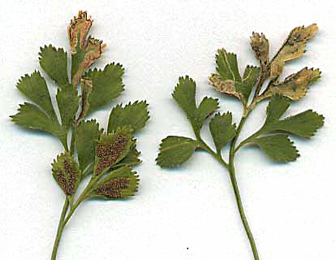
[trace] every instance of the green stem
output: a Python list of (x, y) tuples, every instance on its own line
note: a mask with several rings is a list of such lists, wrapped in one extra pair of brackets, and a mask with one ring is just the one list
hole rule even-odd
[(253, 235), (248, 223), (244, 210), (239, 190), (235, 173), (234, 165), (230, 163), (229, 171), (230, 175), (230, 177), (234, 192), (240, 216), (245, 230), (249, 240), (253, 254), (255, 260), (259, 260), (260, 259), (258, 253), (255, 241), (253, 237)]
[(244, 111), (244, 115), (241, 120), (237, 129), (237, 134), (235, 138), (233, 140), (231, 144), (230, 150), (229, 161), (229, 168), (228, 168), (232, 185), (234, 192), (240, 216), (245, 230), (249, 240), (254, 257), (255, 260), (259, 260), (258, 252), (257, 249), (256, 244), (254, 240), (253, 235), (249, 226), (244, 210), (239, 190), (235, 173), (234, 162), (235, 153), (235, 149), (238, 138), (245, 123), (251, 111), (252, 110), (247, 110), (249, 111)]
[(52, 253), (51, 260), (55, 260), (56, 258), (58, 248), (62, 235), (64, 228), (64, 220), (66, 215), (67, 209), (68, 211), (69, 202), (67, 198), (66, 197), (65, 201), (61, 215), (58, 226), (57, 234), (55, 240)]
[(88, 191), (89, 193), (91, 189), (93, 185), (94, 185), (98, 182), (101, 177), (102, 176), (95, 176), (97, 177), (92, 177), (92, 178), (85, 189), (84, 190), (77, 200), (73, 206), (70, 210), (63, 223), (66, 225), (75, 211), (78, 207), (87, 197)]
[(92, 178), (91, 180), (76, 202), (71, 208), (67, 215), (66, 214), (68, 210), (69, 205), (69, 201), (67, 197), (65, 201), (65, 202), (60, 219), (59, 223), (56, 237), (53, 248), (51, 260), (55, 260), (56, 258), (58, 248), (62, 235), (64, 228), (77, 208), (86, 198), (87, 193), (89, 192), (91, 188), (100, 178), (96, 177), (97, 178)]
[(255, 138), (259, 136), (261, 131), (259, 130), (253, 134), (245, 139), (239, 143), (239, 144), (234, 150), (234, 154), (236, 154), (240, 148), (242, 148), (244, 145), (249, 143), (250, 142)]

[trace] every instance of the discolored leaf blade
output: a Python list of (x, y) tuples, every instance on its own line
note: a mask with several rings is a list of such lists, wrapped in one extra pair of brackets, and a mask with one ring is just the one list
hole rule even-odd
[(162, 167), (165, 168), (175, 167), (180, 165), (189, 159), (192, 155), (198, 146), (198, 143), (194, 140), (189, 138), (176, 136), (168, 136), (167, 138), (163, 139), (160, 145), (160, 151), (158, 156), (156, 159), (157, 164)]
[[(237, 98), (242, 101), (244, 100), (244, 95), (236, 90), (237, 83), (232, 80), (222, 80), (221, 76), (218, 74), (212, 74), (209, 78), (210, 84), (218, 91), (227, 95), (233, 96)], [(239, 83), (240, 85), (241, 87), (241, 83)]]
[(292, 100), (299, 100), (305, 96), (310, 85), (312, 84), (320, 78), (321, 73), (319, 69), (312, 69), (304, 68), (298, 72), (287, 77), (282, 83), (272, 84), (265, 94), (266, 96), (270, 96), (278, 94), (286, 97)]
[(79, 11), (78, 16), (73, 19), (70, 23), (68, 27), (68, 34), (72, 57), (71, 74), (72, 85), (76, 87), (80, 81), (84, 72), (94, 63), (100, 58), (106, 46), (102, 41), (95, 39), (90, 36), (87, 38), (88, 33), (91, 27), (93, 22), (89, 16), (88, 18), (87, 12)]
[(269, 62), (269, 42), (268, 40), (262, 32), (261, 34), (253, 32), (252, 36), (250, 38), (250, 42), (252, 49), (254, 52), (257, 59), (258, 59), (261, 66), (267, 66)]
[(136, 172), (132, 171), (130, 167), (122, 167), (107, 174), (107, 175), (102, 181), (95, 185), (90, 195), (92, 197), (96, 197), (110, 200), (123, 199), (128, 198), (134, 195), (138, 190), (139, 178)]
[(220, 49), (216, 56), (216, 60), (217, 66), (216, 68), (217, 74), (213, 74), (209, 77), (210, 83), (217, 90), (222, 93), (238, 98), (245, 106), (249, 98), (251, 92), (258, 78), (261, 70), (257, 67), (251, 66), (247, 66), (244, 73), (243, 78), (241, 78), (238, 68), (237, 62), (237, 58), (235, 54), (226, 52), (224, 49)]
[(47, 46), (42, 47), (44, 48), (41, 47), (39, 55), (39, 60), (40, 64), (43, 69), (51, 79), (55, 81), (60, 87), (64, 89), (68, 87), (70, 87), (69, 84), (68, 72), (67, 67), (67, 53), (61, 48), (57, 49), (51, 45)]
[(233, 96), (237, 98), (242, 101), (244, 100), (244, 95), (235, 88), (238, 87), (242, 88), (242, 80), (238, 68), (237, 59), (236, 54), (232, 53), (228, 53), (225, 49), (219, 49), (216, 55), (216, 62), (217, 66), (216, 68), (217, 74), (212, 74), (209, 78), (211, 85), (217, 90), (225, 94)]
[(95, 120), (91, 120), (89, 121), (85, 121), (81, 122), (77, 128), (76, 133), (75, 145), (78, 155), (78, 159), (80, 167), (80, 168), (83, 172), (87, 167), (90, 164), (94, 162), (95, 156), (95, 151), (96, 143), (98, 142), (101, 131), (99, 129), (99, 125)]
[(52, 104), (47, 85), (45, 80), (38, 71), (36, 71), (30, 75), (26, 74), (25, 76), (21, 78), (17, 84), (17, 89), (21, 92), (28, 98), (35, 103), (40, 107), (53, 119), (58, 120), (55, 118), (57, 118), (53, 107)]
[(289, 139), (287, 135), (275, 134), (277, 135), (272, 135), (256, 138), (252, 141), (252, 144), (256, 145), (272, 159), (275, 161), (280, 162), (291, 162), (296, 160), (299, 156), (299, 154), (296, 148), (293, 144), (293, 142)]
[(58, 89), (58, 91), (56, 97), (57, 102), (62, 122), (62, 125), (66, 128), (64, 129), (69, 129), (69, 128), (73, 122), (74, 124), (75, 117), (78, 110), (79, 104), (79, 98), (77, 90), (73, 88), (69, 87), (70, 88)]
[(84, 49), (87, 44), (87, 36), (93, 22), (90, 17), (89, 18), (86, 11), (79, 11), (78, 16), (71, 20), (69, 25), (68, 28), (68, 32), (69, 42), (71, 50), (72, 53), (76, 53), (76, 48)]
[(301, 57), (305, 52), (306, 43), (309, 39), (313, 39), (318, 30), (317, 24), (313, 24), (305, 28), (304, 26), (294, 28), (290, 33), (288, 37), (276, 55), (273, 59), (271, 63), (270, 70), (271, 70), (270, 75), (270, 80), (275, 81), (282, 73), (285, 62)]
[(73, 86), (77, 86), (82, 76), (91, 66), (92, 65), (100, 58), (104, 51), (106, 46), (101, 40), (96, 39), (89, 36), (89, 37), (86, 44), (84, 48), (79, 47), (81, 46), (76, 45), (76, 51), (72, 53), (72, 70), (71, 68), (72, 76), (72, 82)]
[(144, 101), (137, 101), (133, 103), (129, 103), (123, 107), (122, 105), (118, 105), (112, 109), (109, 117), (108, 128), (108, 132), (116, 131), (119, 127), (130, 126), (134, 133), (142, 129), (145, 125), (149, 118), (148, 104)]
[(228, 143), (236, 136), (236, 128), (235, 124), (232, 124), (232, 113), (228, 112), (221, 115), (219, 113), (214, 116), (211, 120), (209, 125), (211, 134), (216, 147), (217, 153), (220, 153), (221, 149)]
[(124, 70), (120, 64), (111, 64), (107, 64), (103, 70), (97, 69), (92, 70), (88, 71), (85, 75), (85, 79), (91, 81), (92, 89), (88, 97), (88, 103), (89, 107), (88, 108), (87, 115), (88, 115), (100, 108), (110, 103), (114, 99), (119, 96), (122, 91), (124, 90), (124, 86), (122, 81), (122, 77), (124, 73)]

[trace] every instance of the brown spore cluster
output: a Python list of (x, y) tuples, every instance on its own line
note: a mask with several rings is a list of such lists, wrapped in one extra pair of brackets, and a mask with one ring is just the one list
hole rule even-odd
[(113, 143), (108, 143), (108, 142), (101, 144), (97, 144), (95, 154), (99, 159), (95, 172), (96, 175), (98, 175), (105, 169), (112, 166), (117, 160), (121, 154), (124, 150), (128, 141), (128, 139), (126, 136), (119, 134), (116, 139)]
[(65, 157), (64, 162), (64, 172), (61, 170), (59, 170), (57, 174), (58, 182), (61, 187), (64, 191), (66, 195), (73, 195), (75, 191), (76, 182), (78, 177), (78, 173), (77, 172), (68, 161)]
[(102, 195), (112, 199), (117, 199), (121, 197), (121, 191), (130, 187), (130, 178), (126, 177), (118, 177), (120, 178), (115, 178), (107, 182), (100, 185), (99, 186), (95, 191), (96, 194), (98, 195)]

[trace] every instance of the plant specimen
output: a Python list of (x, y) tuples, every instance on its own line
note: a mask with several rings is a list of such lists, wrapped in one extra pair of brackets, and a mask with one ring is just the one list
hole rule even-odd
[[(298, 114), (284, 118), (282, 117), (289, 107), (291, 101), (296, 101), (301, 99), (305, 96), (309, 86), (319, 78), (321, 73), (318, 69), (312, 69), (304, 68), (298, 72), (288, 76), (283, 81), (279, 80), (286, 62), (300, 57), (304, 54), (306, 42), (314, 37), (318, 30), (317, 24), (313, 24), (307, 27), (297, 27), (292, 30), (282, 46), (272, 59), (269, 58), (269, 42), (264, 34), (253, 33), (250, 42), (253, 51), (260, 65), (259, 67), (253, 66), (247, 66), (242, 77), (238, 69), (236, 55), (223, 49), (218, 50), (216, 57), (216, 72), (209, 77), (210, 84), (218, 91), (239, 100), (242, 106), (243, 112), (238, 126), (232, 122), (232, 115), (229, 111), (222, 114), (216, 113), (210, 120), (209, 127), (215, 148), (214, 150), (201, 138), (201, 129), (206, 119), (210, 117), (219, 107), (218, 99), (205, 97), (197, 107), (195, 98), (196, 84), (189, 76), (181, 77), (172, 95), (175, 100), (185, 113), (191, 125), (195, 135), (195, 139), (177, 136), (169, 136), (161, 141), (160, 152), (156, 160), (161, 167), (176, 167), (188, 160), (197, 149), (207, 152), (228, 170), (235, 196), (240, 216), (249, 240), (255, 260), (259, 259), (257, 248), (244, 211), (236, 178), (234, 162), (235, 157), (239, 150), (245, 146), (250, 145), (259, 147), (266, 155), (275, 161), (284, 163), (295, 161), (300, 155), (288, 135), (294, 135), (306, 139), (310, 138), (324, 124), (324, 117), (311, 110), (307, 110)], [(258, 131), (237, 144), (237, 141), (247, 119), (255, 107), (261, 102), (268, 100), (268, 104), (265, 121)], [(222, 148), (230, 143), (228, 161), (223, 160)]]
[[(53, 106), (46, 81), (38, 71), (22, 77), (17, 84), (18, 90), (34, 103), (25, 103), (21, 105), (16, 115), (11, 116), (12, 120), (17, 124), (28, 129), (43, 131), (51, 134), (58, 138), (66, 150), (57, 157), (52, 164), (52, 175), (65, 195), (65, 200), (59, 223), (51, 259), (55, 259), (62, 234), (65, 227), (78, 206), (87, 199), (98, 198), (109, 200), (123, 199), (134, 195), (138, 188), (139, 177), (131, 168), (141, 163), (139, 156), (140, 152), (136, 148), (136, 140), (133, 135), (144, 127), (149, 117), (146, 101), (144, 101), (115, 106), (110, 113), (107, 130), (102, 129), (96, 120), (84, 120), (95, 111), (111, 103), (112, 100), (119, 96), (124, 89), (122, 78), (125, 69), (119, 64), (113, 63), (106, 65), (104, 69), (89, 69), (101, 56), (106, 46), (102, 41), (87, 36), (92, 24), (91, 18), (87, 17), (87, 13), (80, 11), (77, 17), (71, 20), (68, 31), (71, 53), (71, 77), (68, 77), (67, 54), (62, 48), (56, 49), (50, 45), (42, 47), (39, 54), (39, 62), (44, 71), (57, 85), (57, 91), (56, 98), (59, 115), (57, 113), (57, 108)], [(90, 180), (80, 195), (76, 193), (78, 187), (83, 180), (90, 176)], [(80, 95), (78, 90), (80, 84)]]

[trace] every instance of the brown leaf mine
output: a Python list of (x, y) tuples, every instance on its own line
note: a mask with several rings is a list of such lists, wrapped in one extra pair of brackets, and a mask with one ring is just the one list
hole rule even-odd
[(268, 64), (269, 60), (269, 42), (268, 40), (262, 32), (261, 34), (253, 32), (252, 36), (250, 38), (251, 41), (250, 42), (252, 48), (254, 52), (256, 57), (263, 66), (265, 66)]
[(77, 52), (76, 47), (77, 49), (77, 46), (82, 49), (84, 49), (86, 45), (86, 38), (89, 31), (92, 25), (92, 22), (91, 17), (87, 18), (87, 12), (79, 11), (78, 16), (78, 17), (75, 16), (71, 21), (68, 27), (68, 35), (70, 43), (71, 51), (71, 53), (75, 53)]
[(95, 39), (90, 36), (88, 40), (88, 42), (84, 50), (85, 53), (82, 60), (79, 65), (78, 68), (77, 72), (74, 74), (73, 79), (73, 85), (76, 86), (79, 82), (84, 72), (88, 69), (89, 69), (92, 64), (99, 58), (100, 58), (106, 47), (106, 44), (105, 44), (100, 40)]
[(233, 96), (241, 100), (244, 98), (242, 93), (237, 92), (235, 89), (235, 82), (232, 80), (222, 80), (220, 75), (216, 74), (212, 74), (209, 78), (210, 83), (216, 90), (225, 94)]
[(275, 81), (282, 73), (285, 62), (301, 57), (304, 53), (307, 40), (314, 38), (314, 37), (318, 30), (318, 26), (315, 24), (305, 27), (303, 26), (294, 28), (290, 33), (287, 39), (279, 51), (276, 55), (271, 63), (270, 80)]
[(300, 71), (294, 74), (288, 76), (283, 82), (276, 84), (271, 85), (269, 89), (264, 95), (271, 96), (277, 94), (287, 97), (292, 100), (298, 100), (305, 96), (310, 85), (314, 82), (320, 78), (321, 73), (319, 69), (311, 69), (305, 68)]

